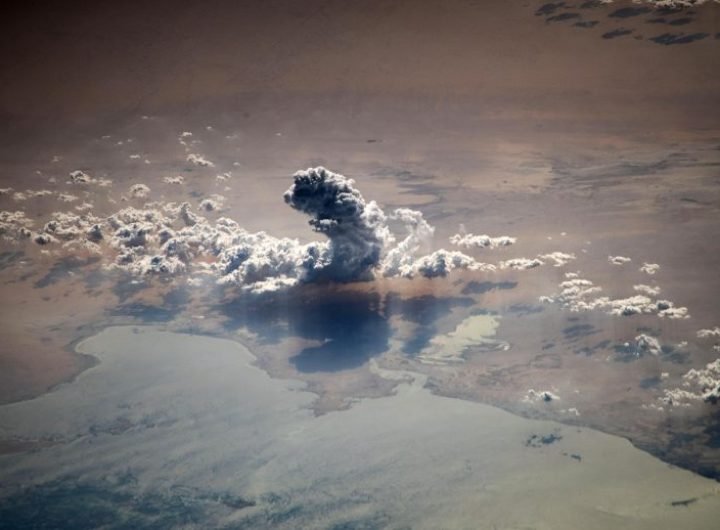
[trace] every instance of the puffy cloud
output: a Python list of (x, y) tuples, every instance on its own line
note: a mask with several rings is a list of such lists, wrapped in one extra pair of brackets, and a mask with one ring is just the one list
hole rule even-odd
[(659, 340), (656, 338), (646, 334), (641, 334), (635, 337), (635, 343), (634, 354), (639, 357), (648, 354), (658, 356), (662, 351)]
[(392, 240), (385, 214), (374, 201), (367, 202), (354, 186), (354, 180), (319, 167), (297, 172), (294, 176), (294, 183), (284, 194), (284, 201), (293, 208), (311, 216), (309, 223), (314, 230), (327, 236), (329, 240), (327, 264), (315, 270), (326, 278), (342, 281), (365, 278), (370, 275), (370, 271), (379, 265), (382, 251)]
[(72, 194), (60, 193), (58, 196), (58, 200), (61, 202), (67, 202), (65, 203), (72, 202), (78, 200), (78, 197)]
[(24, 211), (0, 211), (0, 235), (3, 239), (13, 241), (20, 240), (24, 240), (32, 237), (32, 233), (29, 228), (34, 224), (33, 220), (27, 217)]
[(639, 270), (648, 274), (649, 275), (654, 275), (660, 268), (660, 264), (643, 263)]
[(548, 260), (553, 262), (553, 266), (557, 267), (561, 267), (572, 261), (576, 259), (575, 255), (571, 253), (565, 253), (557, 251), (551, 253), (539, 255), (538, 258), (544, 260)]
[(215, 167), (215, 164), (211, 161), (205, 158), (203, 155), (190, 153), (186, 158), (187, 161), (196, 166), (205, 167), (211, 167), (209, 168)]
[[(33, 198), (40, 197), (49, 196), (53, 194), (53, 192), (49, 190), (27, 190), (23, 191), (18, 191), (13, 193), (12, 197), (15, 202), (22, 202)], [(5, 188), (1, 191), (5, 191), (4, 195), (5, 194), (9, 194), (12, 190), (12, 188)], [(1, 196), (4, 193), (0, 193)]]
[(619, 256), (608, 256), (608, 259), (609, 263), (616, 265), (623, 265), (628, 262), (632, 261), (631, 258), (617, 255)]
[(216, 211), (221, 210), (226, 199), (223, 195), (214, 194), (208, 198), (201, 201), (199, 205), (201, 210), (208, 212)]
[(517, 258), (508, 260), (505, 261), (501, 261), (499, 265), (501, 269), (526, 270), (538, 267), (544, 265), (544, 263), (541, 259), (537, 258), (530, 259), (528, 258)]
[(499, 265), (500, 269), (527, 270), (545, 265), (547, 261), (552, 262), (553, 266), (557, 267), (561, 267), (576, 259), (576, 255), (556, 251), (554, 252), (545, 254), (541, 254), (534, 258), (517, 258), (501, 261)]
[(717, 326), (712, 329), (704, 329), (698, 330), (696, 334), (698, 338), (720, 338), (720, 327)]
[(715, 404), (720, 400), (720, 359), (717, 359), (701, 369), (690, 369), (682, 378), (682, 387), (673, 389), (666, 389), (660, 400), (668, 405), (675, 406), (688, 406), (694, 402), (705, 402)]
[(163, 182), (167, 184), (183, 184), (184, 182), (184, 177), (180, 175), (176, 176), (167, 176), (163, 178)]
[(103, 178), (93, 178), (88, 174), (80, 170), (75, 170), (69, 173), (70, 178), (69, 183), (74, 184), (92, 184), (104, 187), (110, 186), (113, 182), (111, 180)]
[(513, 245), (517, 240), (516, 238), (507, 236), (491, 237), (487, 235), (461, 234), (459, 233), (450, 237), (450, 242), (455, 245), (467, 248), (495, 248)]
[(396, 246), (389, 250), (383, 260), (380, 268), (383, 275), (389, 277), (396, 276), (411, 277), (418, 273), (415, 256), (422, 246), (429, 246), (434, 233), (434, 228), (424, 218), (421, 212), (405, 208), (395, 210), (390, 216), (391, 219), (404, 223), (407, 234)]
[(560, 397), (556, 394), (550, 391), (544, 390), (539, 390), (529, 389), (523, 399), (523, 402), (530, 403), (547, 403), (560, 400)]
[(147, 198), (151, 190), (147, 185), (143, 184), (135, 184), (130, 187), (129, 193), (131, 198), (138, 198), (140, 199)]
[(443, 277), (447, 275), (452, 271), (456, 269), (460, 269), (476, 271), (491, 271), (495, 270), (495, 266), (478, 262), (473, 258), (460, 252), (441, 249), (428, 255), (423, 256), (417, 259), (413, 262), (410, 274), (403, 274), (403, 276), (411, 277), (418, 275), (428, 278)]
[(13, 192), (13, 188), (9, 187), (5, 188), (0, 188), (0, 196), (8, 195)]
[(635, 291), (651, 296), (657, 296), (662, 290), (658, 287), (654, 287), (643, 284), (637, 284), (632, 287)]
[[(105, 267), (139, 277), (149, 275), (170, 277), (186, 275), (190, 284), (203, 284), (210, 280), (224, 286), (236, 286), (253, 293), (276, 291), (302, 282), (317, 281), (352, 281), (370, 279), (377, 275), (392, 277), (442, 277), (457, 269), (476, 271), (495, 271), (495, 266), (480, 262), (461, 252), (442, 249), (432, 251), (433, 228), (418, 211), (400, 207), (388, 215), (373, 201), (366, 201), (350, 179), (322, 168), (313, 168), (294, 174), (292, 185), (283, 196), (287, 204), (310, 217), (309, 224), (316, 231), (326, 236), (327, 240), (301, 244), (295, 239), (274, 237), (263, 232), (252, 233), (243, 229), (230, 219), (220, 218), (213, 222), (193, 211), (188, 203), (145, 203), (144, 208), (126, 207), (107, 217), (97, 217), (88, 212), (92, 207), (90, 202), (73, 212), (55, 212), (39, 232), (30, 231), (31, 222), (23, 212), (4, 212), (0, 217), (0, 230), (4, 237), (15, 240), (32, 239), (38, 244), (97, 253), (106, 261)], [(219, 195), (214, 195), (200, 203), (200, 210), (216, 211), (225, 199)], [(135, 184), (130, 189), (131, 197), (146, 198), (150, 190), (145, 184)], [(389, 222), (404, 225), (405, 236), (398, 241), (391, 233)], [(89, 184), (93, 179), (86, 174), (74, 172), (76, 184)]]
[(560, 292), (552, 295), (540, 297), (540, 301), (546, 303), (557, 303), (566, 308), (575, 312), (593, 310), (602, 310), (609, 314), (619, 316), (630, 316), (638, 314), (657, 314), (661, 317), (666, 317), (672, 319), (685, 319), (690, 318), (686, 307), (676, 307), (673, 302), (665, 300), (655, 300), (643, 294), (639, 294), (624, 298), (615, 299), (604, 296), (596, 296), (602, 291), (602, 287), (597, 286), (591, 281), (581, 277), (576, 273), (566, 273), (566, 279), (559, 284)]

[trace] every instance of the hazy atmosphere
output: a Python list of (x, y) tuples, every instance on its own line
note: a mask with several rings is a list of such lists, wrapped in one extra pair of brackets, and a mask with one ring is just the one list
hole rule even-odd
[(8, 11), (0, 38), (0, 396), (0, 529), (166, 528), (499, 529), (714, 529), (720, 516), (720, 143), (720, 2), (708, 1), (367, 0), (244, 1), (34, 2)]

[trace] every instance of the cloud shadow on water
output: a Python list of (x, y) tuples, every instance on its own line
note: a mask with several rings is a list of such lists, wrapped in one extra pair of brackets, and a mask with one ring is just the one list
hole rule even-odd
[(322, 342), (318, 345), (306, 347), (289, 360), (300, 372), (333, 372), (355, 368), (364, 364), (372, 357), (380, 354), (388, 349), (391, 327), (381, 307), (381, 298), (378, 293), (335, 290), (330, 287), (324, 288), (318, 287), (310, 289), (299, 289), (262, 298), (240, 298), (218, 307), (228, 319), (224, 325), (229, 329), (245, 328), (269, 345), (290, 337)]
[(320, 342), (314, 345), (306, 347), (289, 359), (298, 371), (307, 373), (320, 372), (335, 372), (360, 367), (376, 356), (388, 351), (394, 330), (389, 318), (398, 316), (417, 325), (417, 331), (401, 348), (404, 353), (413, 353), (421, 350), (437, 332), (433, 323), (450, 312), (455, 305), (469, 306), (475, 302), (470, 298), (464, 297), (441, 298), (430, 295), (406, 298), (391, 292), (384, 297), (373, 291), (338, 290), (331, 287), (314, 286), (261, 298), (240, 298), (217, 307), (228, 318), (224, 326), (229, 330), (244, 328), (256, 335), (265, 344), (277, 343), (286, 338), (297, 338)]

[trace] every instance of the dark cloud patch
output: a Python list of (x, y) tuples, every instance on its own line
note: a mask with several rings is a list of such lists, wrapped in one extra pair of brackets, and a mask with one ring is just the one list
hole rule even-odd
[(591, 346), (582, 347), (575, 350), (574, 351), (575, 354), (587, 356), (591, 356), (600, 351), (608, 349), (611, 345), (613, 341), (607, 340), (603, 340)]
[(546, 22), (561, 22), (570, 20), (579, 19), (581, 14), (575, 13), (563, 13), (546, 18)]
[(559, 441), (563, 438), (561, 435), (554, 433), (549, 434), (545, 435), (532, 434), (525, 442), (525, 446), (530, 447), (537, 448), (541, 447), (545, 445), (550, 445)]
[(34, 283), (34, 288), (44, 288), (71, 277), (79, 269), (98, 262), (100, 258), (94, 257), (83, 259), (72, 256), (63, 258), (56, 262), (45, 275)]
[(609, 14), (608, 17), (613, 18), (627, 18), (639, 16), (651, 12), (653, 8), (647, 7), (627, 7), (625, 8), (621, 8), (614, 11)]
[(574, 24), (575, 27), (586, 28), (592, 28), (599, 24), (599, 22), (597, 21), (579, 21)]
[(705, 33), (696, 33), (687, 35), (682, 33), (678, 34), (666, 33), (649, 39), (658, 44), (667, 45), (687, 44), (707, 38), (711, 34)]
[(616, 38), (631, 34), (634, 30), (630, 29), (620, 28), (619, 29), (613, 30), (602, 34), (602, 38), (607, 40)]
[(591, 336), (595, 334), (599, 333), (599, 330), (590, 324), (574, 324), (563, 329), (562, 332), (566, 339), (572, 342), (578, 340), (582, 338)]
[(567, 4), (564, 2), (558, 2), (556, 3), (548, 3), (544, 4), (537, 9), (534, 16), (547, 16), (552, 15), (561, 8)]
[[(656, 12), (662, 15), (672, 15), (682, 13), (685, 7), (678, 5), (670, 5), (668, 6), (663, 6), (656, 9)], [(692, 11), (688, 13), (693, 13)]]
[(290, 359), (293, 365), (301, 372), (333, 372), (355, 368), (363, 365), (371, 358), (388, 350), (391, 329), (386, 317), (379, 310), (380, 297), (376, 295), (364, 299), (360, 297), (349, 300), (327, 300), (312, 304), (304, 309), (296, 320), (291, 324), (297, 334), (307, 338), (313, 338), (325, 341), (320, 345), (306, 348)]
[(463, 287), (462, 294), (466, 295), (475, 294), (483, 294), (495, 290), (507, 290), (517, 287), (517, 282), (508, 281), (496, 282), (486, 281), (480, 282), (476, 281), (472, 281)]
[(19, 261), (23, 258), (25, 254), (21, 251), (6, 251), (0, 253), (0, 270), (3, 270), (13, 265)]
[(113, 283), (112, 290), (113, 294), (117, 297), (119, 302), (123, 303), (142, 291), (150, 285), (145, 282), (138, 281), (130, 277), (124, 276)]
[(663, 24), (667, 23), (667, 19), (666, 19), (662, 17), (658, 18), (654, 18), (646, 20), (646, 23), (651, 24)]
[(587, 0), (589, 1), (582, 2), (579, 7), (579, 8), (584, 9), (588, 9), (601, 7), (604, 4), (598, 0)]
[(645, 378), (640, 381), (639, 386), (644, 389), (649, 389), (657, 387), (661, 383), (662, 379), (658, 376), (654, 376)]
[(543, 306), (526, 304), (514, 304), (509, 307), (507, 311), (518, 316), (524, 316), (539, 313), (545, 310)]
[(181, 310), (178, 306), (172, 307), (158, 306), (137, 302), (118, 306), (108, 311), (109, 315), (115, 317), (130, 317), (143, 323), (160, 322), (168, 322), (174, 319)]
[(671, 21), (667, 23), (672, 26), (679, 26), (688, 24), (692, 22), (694, 18), (688, 17), (682, 17), (684, 18), (680, 18), (672, 20)]
[(239, 298), (218, 306), (218, 310), (227, 317), (224, 325), (228, 330), (246, 329), (256, 335), (260, 341), (270, 345), (288, 337), (295, 337), (320, 342), (315, 346), (307, 347), (289, 360), (300, 372), (334, 372), (363, 366), (370, 358), (387, 351), (392, 330), (383, 307), (381, 296), (376, 293), (338, 291), (318, 285), (316, 288), (299, 288), (256, 298)]

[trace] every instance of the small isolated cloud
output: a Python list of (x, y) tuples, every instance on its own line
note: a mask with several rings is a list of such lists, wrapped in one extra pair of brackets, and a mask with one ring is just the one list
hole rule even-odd
[(184, 177), (180, 175), (176, 176), (167, 176), (163, 178), (163, 182), (167, 184), (173, 184), (180, 185), (184, 183)]
[(641, 357), (648, 354), (656, 356), (663, 352), (659, 340), (652, 336), (645, 334), (641, 334), (635, 337), (634, 352), (634, 356)]
[(200, 209), (206, 212), (212, 212), (221, 210), (226, 200), (224, 196), (218, 194), (214, 194), (207, 198), (201, 201), (199, 205)]
[(631, 258), (617, 255), (619, 256), (608, 256), (608, 260), (610, 264), (617, 265), (623, 265), (627, 263), (632, 261)]
[(528, 403), (547, 403), (560, 400), (560, 397), (556, 394), (550, 391), (546, 390), (539, 390), (529, 389), (523, 399), (523, 402)]
[(660, 265), (659, 264), (647, 263), (643, 263), (639, 270), (642, 272), (644, 272), (649, 275), (653, 275), (660, 269)]
[(129, 190), (129, 194), (131, 198), (143, 199), (148, 197), (151, 190), (147, 185), (143, 184), (133, 184)]
[(79, 170), (75, 170), (69, 173), (70, 180), (68, 182), (72, 184), (90, 184), (97, 185), (102, 187), (106, 187), (112, 185), (112, 181), (108, 179), (102, 178), (96, 178), (92, 177), (87, 173), (83, 171)]
[(78, 200), (78, 197), (74, 195), (65, 193), (60, 193), (58, 196), (58, 200), (61, 202), (70, 203), (68, 202), (73, 202)]
[(487, 235), (461, 234), (459, 233), (449, 237), (450, 242), (455, 245), (466, 248), (495, 248), (509, 246), (515, 244), (517, 239), (513, 237), (507, 236), (491, 237)]
[(203, 155), (190, 153), (187, 157), (186, 160), (190, 163), (196, 166), (205, 167), (211, 167), (209, 168), (215, 167), (215, 164), (211, 161), (205, 158)]

